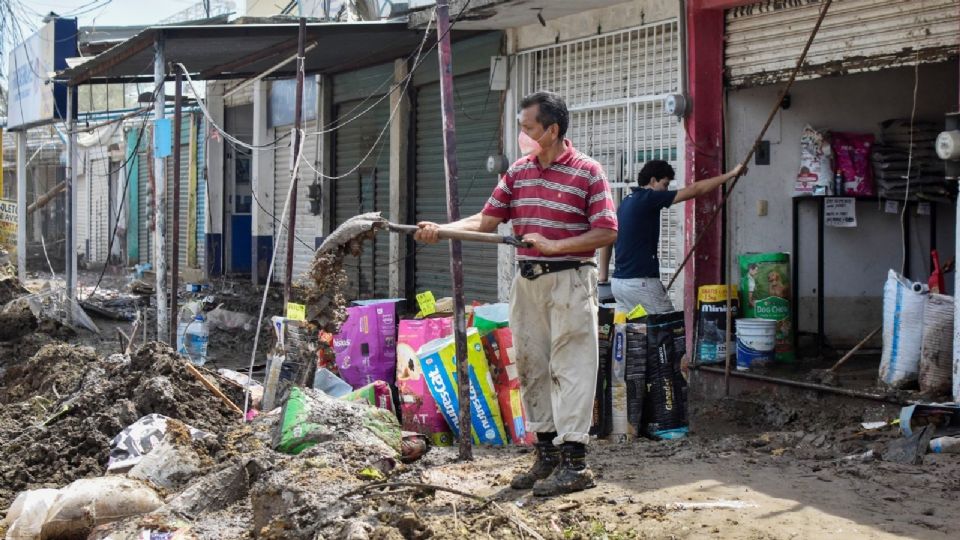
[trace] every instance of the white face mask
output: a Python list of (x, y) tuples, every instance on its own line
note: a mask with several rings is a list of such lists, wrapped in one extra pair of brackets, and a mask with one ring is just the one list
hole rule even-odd
[(526, 134), (525, 132), (521, 131), (518, 137), (518, 144), (521, 151), (524, 155), (538, 156), (542, 151), (542, 147), (539, 142)]

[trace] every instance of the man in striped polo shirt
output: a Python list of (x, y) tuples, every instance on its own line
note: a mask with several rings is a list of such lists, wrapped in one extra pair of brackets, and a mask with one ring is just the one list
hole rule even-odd
[(515, 477), (510, 485), (516, 489), (533, 488), (535, 494), (545, 496), (582, 490), (594, 486), (593, 475), (585, 463), (598, 369), (597, 273), (594, 252), (617, 239), (617, 217), (607, 180), (599, 163), (577, 151), (565, 137), (570, 115), (561, 96), (541, 91), (521, 100), (519, 146), (524, 155), (503, 176), (481, 212), (457, 222), (443, 225), (422, 221), (416, 239), (426, 242), (437, 242), (439, 228), (493, 233), (501, 222), (511, 221), (514, 232), (531, 246), (517, 249), (519, 270), (513, 284), (510, 300), (510, 319), (528, 429), (537, 433), (537, 457), (532, 469)]

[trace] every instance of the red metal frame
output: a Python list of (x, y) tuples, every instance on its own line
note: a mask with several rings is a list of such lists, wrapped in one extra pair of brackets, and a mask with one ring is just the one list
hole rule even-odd
[[(688, 92), (692, 104), (691, 115), (686, 119), (685, 176), (687, 184), (721, 174), (724, 160), (723, 113), (724, 98), (723, 64), (724, 13), (722, 8), (731, 5), (747, 3), (715, 0), (693, 0), (688, 4), (686, 18)], [(697, 289), (700, 285), (720, 283), (723, 268), (722, 233), (721, 219), (705, 232), (697, 252), (688, 264), (684, 277), (684, 307), (687, 328), (693, 328)], [(688, 248), (693, 245), (694, 238), (706, 227), (711, 214), (722, 199), (719, 192), (690, 201), (685, 207), (685, 243)], [(687, 339), (688, 351), (693, 351), (693, 332), (688, 332)]]

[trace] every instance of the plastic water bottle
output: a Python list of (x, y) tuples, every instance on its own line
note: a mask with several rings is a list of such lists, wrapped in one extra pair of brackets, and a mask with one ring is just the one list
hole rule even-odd
[(929, 442), (929, 450), (933, 453), (960, 453), (960, 437), (955, 437), (945, 436), (933, 439)]
[(201, 366), (205, 364), (207, 357), (207, 350), (209, 338), (209, 330), (206, 321), (201, 314), (197, 314), (189, 322), (180, 322), (178, 325), (178, 352), (187, 356), (194, 365)]

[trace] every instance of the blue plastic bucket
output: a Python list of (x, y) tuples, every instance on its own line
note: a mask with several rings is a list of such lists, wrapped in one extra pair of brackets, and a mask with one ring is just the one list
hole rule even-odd
[(736, 323), (737, 337), (737, 353), (736, 368), (740, 371), (746, 371), (754, 367), (760, 367), (768, 365), (773, 361), (775, 355), (776, 335), (776, 329), (777, 321), (765, 319), (748, 318), (746, 319), (738, 319)]

